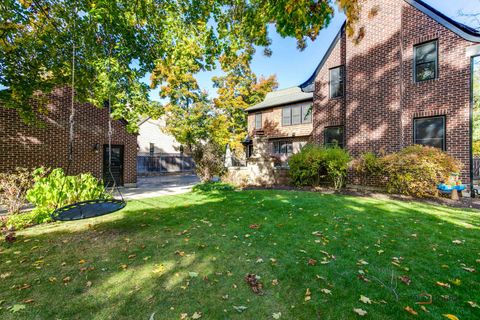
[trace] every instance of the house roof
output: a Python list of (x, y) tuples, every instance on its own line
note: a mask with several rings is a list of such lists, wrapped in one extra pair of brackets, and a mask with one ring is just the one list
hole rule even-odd
[(277, 106), (293, 103), (305, 101), (313, 100), (313, 92), (303, 92), (300, 87), (292, 87), (286, 89), (274, 91), (267, 94), (263, 102), (253, 106), (246, 109), (247, 112), (257, 111)]
[[(465, 25), (454, 20), (439, 11), (421, 0), (403, 0), (425, 14), (435, 21), (466, 40), (473, 42), (480, 42), (480, 31)], [(310, 78), (299, 86), (303, 92), (313, 92), (315, 79), (330, 55), (333, 49), (341, 38), (345, 29), (345, 22), (321, 61)]]

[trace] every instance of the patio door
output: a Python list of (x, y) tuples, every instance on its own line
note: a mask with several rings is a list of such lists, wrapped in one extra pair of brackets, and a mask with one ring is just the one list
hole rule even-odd
[(112, 174), (115, 181), (118, 186), (123, 186), (124, 182), (123, 176), (124, 160), (124, 145), (111, 145), (111, 175), (109, 169), (109, 149), (108, 145), (104, 145), (103, 152), (103, 179), (106, 186), (113, 186)]

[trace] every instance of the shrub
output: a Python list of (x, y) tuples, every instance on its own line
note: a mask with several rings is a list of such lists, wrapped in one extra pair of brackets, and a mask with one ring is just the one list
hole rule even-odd
[(292, 156), (289, 161), (290, 172), (290, 176), (293, 184), (299, 186), (317, 186), (324, 182), (332, 184), (335, 189), (339, 189), (344, 185), (350, 157), (346, 151), (338, 147), (328, 148), (316, 145), (307, 145), (298, 153)]
[(397, 153), (388, 155), (380, 159), (383, 167), (383, 172), (387, 180), (387, 192), (409, 195), (419, 197), (433, 197), (436, 193), (436, 188), (438, 184), (448, 179), (451, 174), (460, 171), (459, 162), (454, 158), (441, 150), (437, 148), (416, 145), (407, 148)]
[(352, 161), (352, 167), (353, 171), (360, 175), (363, 179), (362, 183), (365, 184), (368, 177), (380, 177), (383, 173), (383, 165), (381, 159), (375, 154), (371, 152), (368, 152), (363, 154), (358, 158)]
[(230, 184), (221, 182), (204, 182), (196, 185), (192, 188), (193, 191), (198, 192), (203, 192), (222, 191), (232, 191), (236, 190), (236, 188)]
[(213, 142), (202, 142), (204, 143), (199, 143), (192, 147), (192, 157), (195, 163), (195, 170), (197, 174), (202, 181), (207, 181), (211, 180), (215, 176), (221, 176), (224, 172), (225, 168), (224, 164), (224, 160), (225, 152), (224, 147), (222, 147)]
[(62, 168), (55, 169), (50, 172), (44, 168), (40, 168), (35, 171), (33, 179), (35, 183), (32, 188), (27, 191), (26, 199), (36, 207), (30, 212), (10, 217), (7, 222), (8, 227), (14, 226), (17, 230), (33, 224), (45, 223), (51, 221), (50, 214), (57, 208), (77, 202), (89, 200), (106, 198), (110, 197), (106, 192), (101, 182), (89, 173), (86, 173), (75, 176), (66, 176)]
[(26, 202), (26, 194), (33, 184), (34, 183), (33, 176), (35, 173), (25, 168), (17, 168), (14, 172), (8, 173), (0, 173), (0, 204), (5, 205), (7, 209), (8, 214), (18, 214)]

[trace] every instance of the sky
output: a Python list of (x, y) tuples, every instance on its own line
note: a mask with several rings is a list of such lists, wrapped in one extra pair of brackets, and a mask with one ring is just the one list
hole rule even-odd
[[(272, 28), (270, 35), (273, 41), (272, 46), (273, 55), (270, 57), (263, 56), (263, 49), (258, 49), (252, 63), (252, 70), (259, 76), (261, 75), (268, 76), (272, 74), (276, 74), (280, 89), (297, 86), (307, 80), (313, 72), (335, 37), (344, 21), (344, 14), (337, 13), (334, 18), (326, 29), (322, 30), (316, 41), (308, 43), (308, 47), (302, 52), (296, 48), (296, 40), (291, 38), (281, 38)], [(463, 17), (460, 14), (461, 10), (465, 13), (480, 12), (480, 0), (423, 0), (443, 13), (452, 18), (467, 25), (474, 27), (480, 27), (480, 25), (473, 22), (471, 18)], [(200, 86), (208, 91), (211, 96), (215, 96), (215, 89), (212, 88), (211, 79), (212, 75), (221, 75), (220, 71), (217, 70), (213, 72), (203, 73), (197, 76)], [(151, 97), (156, 100), (158, 95), (156, 92), (152, 92)]]

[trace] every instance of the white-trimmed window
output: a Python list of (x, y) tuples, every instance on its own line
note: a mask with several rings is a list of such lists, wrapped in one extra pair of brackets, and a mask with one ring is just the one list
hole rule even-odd
[(255, 116), (255, 129), (258, 130), (262, 129), (263, 125), (262, 120), (262, 113), (256, 113)]

